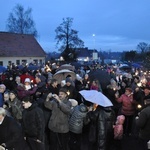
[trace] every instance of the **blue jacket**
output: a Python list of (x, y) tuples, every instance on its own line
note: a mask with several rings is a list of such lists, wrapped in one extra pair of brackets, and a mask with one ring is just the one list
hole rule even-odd
[(3, 107), (3, 104), (4, 102), (2, 93), (0, 93), (0, 107)]

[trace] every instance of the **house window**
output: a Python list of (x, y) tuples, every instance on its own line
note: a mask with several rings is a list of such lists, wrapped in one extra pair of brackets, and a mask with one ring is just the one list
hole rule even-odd
[(8, 61), (8, 62), (9, 67), (12, 63), (12, 61)]
[(41, 60), (40, 58), (39, 63), (42, 64), (42, 59)]
[(27, 61), (28, 60), (22, 60), (22, 64), (25, 65), (26, 65)]
[(38, 60), (36, 59), (34, 59), (34, 64), (38, 64)]
[(16, 65), (20, 65), (20, 60), (16, 60)]
[(3, 61), (0, 61), (0, 66), (3, 66)]

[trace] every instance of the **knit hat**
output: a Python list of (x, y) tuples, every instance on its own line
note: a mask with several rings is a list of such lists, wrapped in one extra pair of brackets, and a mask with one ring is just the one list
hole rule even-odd
[(16, 91), (12, 91), (14, 90), (10, 91), (9, 93), (13, 93), (17, 98), (17, 94)]
[(33, 103), (33, 97), (31, 96), (26, 96), (21, 100), (24, 102), (29, 102)]
[(71, 81), (70, 77), (67, 77), (65, 81), (66, 81), (67, 84), (67, 82), (72, 83), (72, 79)]
[(45, 82), (46, 80), (46, 78), (42, 75), (37, 75), (36, 77), (40, 79), (42, 81), (40, 82)]
[(63, 87), (61, 88), (60, 88), (59, 92), (63, 92), (67, 94), (68, 96), (67, 89)]

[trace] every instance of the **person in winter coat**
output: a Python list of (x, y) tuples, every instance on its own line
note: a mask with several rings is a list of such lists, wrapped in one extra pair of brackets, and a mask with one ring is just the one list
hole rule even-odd
[(112, 80), (111, 78), (110, 83), (105, 90), (105, 94), (108, 98), (109, 99), (110, 99), (113, 105), (113, 107), (112, 105), (114, 112), (115, 110), (115, 114), (117, 117), (120, 108), (121, 106), (121, 104), (116, 101), (115, 93), (116, 95), (116, 93), (120, 93), (120, 88), (117, 83), (113, 78)]
[(125, 120), (125, 116), (124, 115), (121, 115), (117, 116), (117, 117), (116, 121), (114, 126), (113, 124), (114, 132), (114, 139), (113, 144), (114, 142), (113, 147), (115, 147), (115, 150), (121, 150), (122, 148), (121, 149), (121, 144), (123, 137), (123, 125)]
[(24, 85), (23, 84), (19, 84), (16, 89), (18, 97), (21, 101), (22, 101), (22, 100), (24, 97), (34, 95), (37, 89), (37, 87), (35, 86), (31, 89), (30, 90), (26, 90)]
[(4, 102), (3, 95), (4, 91), (5, 93), (6, 87), (4, 84), (0, 84), (0, 107), (2, 107)]
[(6, 114), (6, 110), (4, 108), (0, 107), (0, 145), (8, 150), (29, 150), (25, 142), (23, 137), (22, 130), (21, 126), (11, 117), (8, 117)]
[(90, 82), (89, 75), (87, 74), (85, 74), (82, 82), (83, 82), (83, 89), (88, 90), (90, 89)]
[(32, 89), (34, 84), (33, 85), (33, 81), (31, 82), (30, 78), (25, 78), (24, 83), (23, 82), (25, 89), (25, 90), (29, 90)]
[(9, 96), (10, 96), (10, 100), (8, 101), (9, 109), (10, 112), (12, 117), (13, 117), (19, 122), (21, 122), (22, 117), (22, 113), (23, 109), (21, 101), (17, 98), (17, 93), (14, 91), (10, 91)]
[(132, 131), (133, 119), (136, 112), (136, 102), (133, 98), (133, 96), (132, 89), (130, 88), (126, 88), (125, 91), (126, 92), (119, 97), (118, 96), (117, 94), (116, 97), (117, 102), (122, 103), (121, 110), (120, 109), (120, 114), (124, 115), (125, 117), (124, 130), (124, 134), (128, 136), (132, 134)]
[(28, 78), (34, 82), (32, 83), (36, 83), (35, 79), (33, 75), (31, 75), (31, 72), (26, 68), (23, 69), (23, 73), (20, 77), (22, 85), (23, 84), (24, 84), (25, 79)]
[(66, 81), (66, 85), (65, 83), (64, 88), (66, 88), (68, 93), (68, 98), (71, 99), (76, 99), (77, 100), (78, 91), (76, 90), (75, 86), (72, 85), (72, 79), (71, 81), (70, 77), (67, 77), (65, 81)]
[(71, 103), (68, 99), (68, 96), (67, 91), (65, 88), (61, 88), (59, 91), (59, 96), (55, 94), (49, 93), (47, 96), (45, 103), (44, 103), (46, 108), (50, 109), (52, 113), (50, 118), (48, 126), (50, 130), (50, 149), (53, 150), (68, 150), (69, 148), (69, 119), (71, 108)]
[(36, 89), (35, 97), (36, 99), (41, 97), (45, 91), (46, 89), (46, 78), (42, 75), (36, 75), (35, 80), (36, 82), (35, 86), (37, 86), (37, 91)]
[(139, 138), (141, 148), (143, 149), (141, 150), (145, 150), (149, 149), (147, 147), (147, 143), (150, 139), (150, 101), (148, 100), (146, 101), (145, 102), (146, 107), (140, 112), (139, 116), (137, 116), (135, 122), (136, 120), (136, 126), (140, 129), (139, 134), (139, 136), (140, 140)]
[(96, 90), (100, 92), (102, 92), (102, 90), (101, 86), (99, 82), (99, 80), (95, 79), (94, 79), (91, 84), (90, 89), (91, 90)]
[(24, 136), (31, 149), (32, 150), (44, 150), (44, 136), (45, 122), (43, 113), (42, 108), (41, 110), (30, 96), (28, 96), (23, 98), (22, 102), (24, 109), (22, 119), (22, 124)]
[(125, 119), (124, 115), (121, 115), (117, 116), (117, 117), (114, 127), (113, 125), (114, 129), (114, 139), (118, 139), (119, 140), (123, 138), (123, 126)]
[(83, 127), (86, 122), (86, 115), (88, 111), (88, 107), (82, 103), (79, 105), (75, 106), (72, 110), (71, 114), (70, 115), (69, 124), (70, 136), (70, 140), (69, 144), (70, 146), (70, 150), (80, 150), (81, 148), (82, 132)]
[(58, 84), (58, 80), (56, 79), (51, 79), (51, 82), (49, 86), (47, 87), (50, 93), (55, 94), (59, 95), (57, 94), (59, 94), (60, 84)]
[[(87, 119), (91, 120), (90, 121), (90, 125), (92, 125), (92, 122), (95, 122), (96, 130), (96, 138), (94, 142), (92, 143), (89, 142), (88, 149), (89, 150), (109, 150), (112, 144), (111, 142), (113, 141), (113, 125), (115, 121), (115, 114), (112, 108), (110, 107), (103, 107), (98, 105), (94, 111), (89, 111), (87, 115)], [(92, 137), (89, 135), (90, 138), (94, 138)]]

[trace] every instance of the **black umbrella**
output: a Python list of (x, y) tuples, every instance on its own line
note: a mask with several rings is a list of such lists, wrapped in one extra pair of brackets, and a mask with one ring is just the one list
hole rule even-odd
[(92, 70), (91, 72), (90, 70), (89, 77), (91, 81), (95, 79), (96, 79), (100, 82), (102, 89), (106, 89), (107, 85), (111, 84), (110, 83), (111, 77), (105, 70)]
[(82, 66), (82, 64), (78, 62), (71, 62), (71, 66), (72, 64), (74, 66), (76, 70)]

